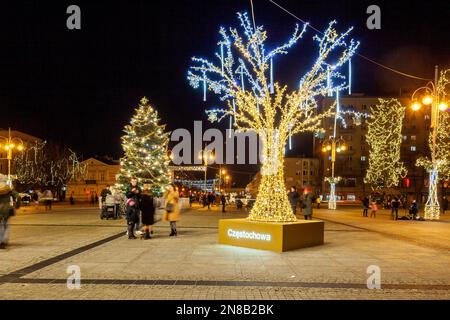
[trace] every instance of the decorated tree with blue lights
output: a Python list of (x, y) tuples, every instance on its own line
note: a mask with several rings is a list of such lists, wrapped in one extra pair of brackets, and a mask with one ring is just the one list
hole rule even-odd
[(161, 125), (157, 112), (148, 102), (147, 98), (143, 96), (129, 124), (124, 127), (125, 135), (121, 137), (124, 154), (120, 162), (121, 168), (117, 177), (117, 187), (124, 190), (129, 183), (132, 176), (136, 177), (139, 184), (147, 184), (157, 192), (167, 185), (170, 181), (169, 160), (167, 153), (169, 138), (169, 133), (165, 131), (165, 125)]
[(221, 39), (218, 43), (217, 64), (204, 58), (192, 57), (193, 64), (188, 71), (188, 79), (193, 87), (203, 89), (204, 101), (208, 90), (219, 96), (227, 106), (221, 109), (206, 110), (209, 120), (216, 123), (228, 117), (231, 126), (240, 131), (256, 131), (263, 143), (261, 179), (256, 200), (249, 216), (249, 220), (260, 221), (288, 222), (296, 220), (288, 201), (284, 181), (283, 165), (285, 147), (291, 136), (303, 132), (316, 132), (321, 130), (320, 126), (321, 120), (334, 115), (334, 105), (326, 110), (320, 110), (317, 98), (348, 88), (348, 83), (339, 70), (353, 55), (360, 43), (348, 39), (352, 27), (341, 33), (335, 29), (336, 22), (332, 21), (323, 32), (313, 37), (317, 46), (317, 56), (311, 67), (303, 76), (299, 77), (299, 83), (292, 89), (273, 80), (274, 60), (283, 55), (303, 37), (309, 24), (304, 24), (301, 29), (297, 24), (290, 39), (285, 43), (271, 50), (266, 50), (267, 33), (262, 26), (253, 26), (246, 14), (238, 13), (241, 31), (235, 28), (220, 28)]

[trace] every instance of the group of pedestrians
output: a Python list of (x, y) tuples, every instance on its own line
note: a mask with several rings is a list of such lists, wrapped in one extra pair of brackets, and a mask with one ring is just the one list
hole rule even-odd
[(363, 207), (363, 217), (368, 217), (368, 213), (369, 209), (371, 210), (370, 214), (370, 218), (376, 218), (376, 214), (378, 210), (378, 206), (375, 200), (369, 201), (371, 200), (367, 197), (364, 197), (362, 201)]
[(222, 212), (226, 212), (227, 196), (223, 192), (220, 194), (215, 195), (213, 192), (207, 192), (209, 193), (204, 193), (199, 196), (199, 203), (202, 204), (203, 208), (208, 207), (209, 211), (213, 205), (221, 205), (222, 207)]
[[(368, 212), (370, 208), (370, 217), (376, 218), (376, 214), (379, 209), (376, 199), (370, 199), (367, 196), (362, 199), (363, 213), (363, 217), (368, 217)], [(400, 208), (407, 203), (401, 201), (399, 197), (393, 197), (388, 203), (387, 207), (391, 209), (391, 219), (395, 221), (399, 219), (398, 214)], [(419, 207), (417, 201), (413, 200), (409, 208), (409, 214), (412, 220), (416, 220), (419, 211)]]
[(304, 217), (305, 220), (312, 220), (313, 210), (313, 206), (316, 200), (312, 193), (306, 188), (302, 198), (299, 194), (296, 187), (292, 186), (287, 194), (290, 205), (295, 216), (297, 209), (297, 205), (300, 201), (301, 205), (301, 213)]
[[(143, 240), (151, 239), (152, 227), (155, 222), (155, 215), (156, 209), (159, 205), (157, 200), (148, 186), (143, 189), (139, 186), (135, 177), (132, 177), (126, 191), (126, 204), (127, 208), (126, 213), (128, 239), (136, 239), (135, 233), (142, 236)], [(173, 185), (169, 185), (164, 197), (164, 209), (163, 220), (170, 222), (171, 232), (169, 236), (177, 236), (177, 228), (176, 223), (179, 219), (180, 211), (178, 201), (180, 196)], [(141, 232), (140, 228), (141, 223), (143, 227)]]

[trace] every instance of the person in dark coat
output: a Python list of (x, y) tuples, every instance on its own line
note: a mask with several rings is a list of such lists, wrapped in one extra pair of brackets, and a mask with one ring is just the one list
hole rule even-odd
[(128, 239), (136, 239), (134, 232), (135, 226), (138, 220), (138, 210), (134, 198), (128, 198), (126, 203), (127, 205), (126, 220), (127, 218), (127, 227)]
[(203, 208), (207, 206), (208, 200), (207, 201), (207, 196), (206, 192), (201, 196), (203, 207)]
[(101, 191), (101, 199), (102, 203), (104, 203), (106, 199), (107, 195), (112, 195), (112, 193), (110, 189), (110, 185), (107, 185), (106, 188)]
[(363, 217), (368, 217), (368, 210), (370, 207), (370, 202), (368, 197), (366, 197), (368, 196), (364, 197), (362, 201), (363, 207)]
[(226, 198), (224, 194), (222, 192), (221, 198), (222, 208), (222, 212), (227, 212), (225, 211), (226, 203)]
[[(131, 177), (130, 184), (127, 188), (126, 192), (126, 196), (128, 200), (133, 199), (133, 205), (129, 206), (127, 200), (127, 222), (133, 221), (134, 223), (132, 231), (136, 230), (136, 233), (140, 233), (139, 226), (140, 221), (139, 216), (139, 205), (142, 191), (137, 182), (137, 177)], [(134, 236), (134, 233), (131, 234), (131, 240)], [(127, 230), (130, 231), (130, 226)], [(130, 237), (130, 234), (127, 235)]]
[(143, 240), (151, 239), (150, 232), (151, 234), (152, 225), (154, 224), (155, 206), (155, 201), (153, 195), (149, 189), (144, 189), (140, 201), (141, 219), (143, 226), (144, 231)]
[[(6, 249), (9, 239), (9, 225), (8, 221), (10, 217), (14, 215), (14, 210), (20, 206), (20, 198), (17, 192), (14, 191), (7, 183), (7, 179), (1, 175), (0, 186), (0, 249)], [(15, 203), (15, 209), (14, 206), (14, 201)]]
[(300, 196), (295, 186), (291, 186), (290, 190), (287, 195), (288, 195), (288, 199), (290, 203), (290, 205), (295, 216), (296, 212), (297, 204)]
[(400, 205), (400, 202), (396, 196), (392, 201), (391, 204), (391, 211), (392, 217), (394, 220), (398, 220), (398, 213)]
[(307, 192), (304, 196), (304, 198), (302, 204), (302, 214), (304, 215), (304, 219), (307, 220), (312, 220), (313, 209), (313, 205), (312, 194), (309, 192)]
[(210, 210), (211, 205), (213, 205), (215, 197), (214, 196), (212, 192), (210, 192), (207, 196), (207, 200), (208, 210)]
[(409, 210), (410, 214), (411, 215), (413, 220), (416, 220), (416, 217), (419, 211), (419, 209), (418, 204), (416, 200), (413, 200)]

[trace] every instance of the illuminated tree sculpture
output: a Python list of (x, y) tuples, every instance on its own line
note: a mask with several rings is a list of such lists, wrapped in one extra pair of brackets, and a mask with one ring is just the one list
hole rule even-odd
[[(425, 167), (429, 173), (429, 189), (427, 201), (425, 205), (424, 214), (425, 219), (439, 219), (440, 213), (440, 205), (438, 199), (438, 191), (437, 189), (439, 177), (445, 177), (448, 173), (449, 145), (450, 140), (449, 135), (448, 113), (449, 101), (450, 69), (442, 71), (439, 76), (438, 66), (435, 66), (435, 80), (429, 82), (425, 85), (415, 90), (412, 95), (413, 104), (412, 109), (416, 111), (420, 109), (423, 104), (431, 106), (431, 130), (429, 139), (429, 143), (431, 156), (427, 159), (418, 159), (416, 164)], [(421, 104), (417, 99), (420, 93), (425, 93)]]
[(159, 125), (160, 120), (157, 112), (153, 107), (148, 104), (147, 98), (143, 97), (140, 101), (139, 107), (135, 109), (135, 113), (132, 118), (129, 125), (126, 125), (124, 129), (125, 134), (122, 138), (122, 145), (124, 152), (124, 156), (121, 160), (121, 168), (117, 178), (117, 187), (124, 190), (129, 183), (132, 176), (135, 176), (140, 184), (147, 184), (156, 191), (164, 187), (170, 182), (169, 171), (169, 158), (167, 154), (167, 150), (169, 139), (169, 133), (165, 131), (165, 125)]
[(369, 146), (369, 162), (364, 182), (371, 184), (372, 188), (376, 190), (383, 188), (398, 186), (402, 178), (406, 176), (407, 171), (404, 165), (400, 160), (400, 150), (402, 139), (402, 126), (406, 108), (396, 99), (391, 99), (387, 100), (379, 99), (379, 104), (371, 107), (371, 117), (368, 121), (368, 131), (366, 136), (366, 140)]
[(263, 144), (262, 175), (257, 197), (249, 216), (249, 220), (284, 222), (297, 220), (288, 202), (284, 181), (283, 166), (285, 146), (290, 136), (302, 132), (319, 130), (322, 119), (333, 115), (333, 106), (327, 110), (319, 111), (316, 98), (347, 88), (345, 77), (337, 71), (354, 53), (359, 43), (347, 39), (352, 27), (342, 34), (335, 30), (335, 21), (331, 22), (326, 30), (313, 38), (318, 45), (318, 57), (313, 63), (311, 69), (300, 78), (297, 88), (288, 91), (287, 86), (274, 83), (272, 69), (274, 59), (288, 51), (306, 32), (307, 24), (300, 29), (298, 25), (288, 42), (272, 50), (266, 50), (265, 45), (267, 34), (262, 26), (253, 26), (246, 14), (238, 14), (243, 36), (234, 28), (226, 29), (222, 27), (220, 31), (221, 39), (218, 43), (219, 52), (216, 53), (218, 65), (203, 58), (192, 57), (193, 64), (188, 73), (188, 79), (194, 88), (202, 88), (206, 99), (206, 90), (212, 91), (227, 103), (227, 108), (206, 111), (211, 122), (219, 121), (228, 116), (234, 127), (241, 131), (253, 131), (258, 133)]
[[(436, 137), (435, 157), (436, 165), (435, 170), (436, 174), (434, 178), (436, 183), (441, 181), (443, 189), (446, 183), (450, 180), (450, 114), (447, 112), (439, 112), (438, 116), (440, 117)], [(417, 160), (416, 165), (423, 167), (432, 175), (433, 173), (433, 162), (430, 158), (422, 157)], [(432, 146), (432, 135), (430, 132), (429, 139), (429, 145)], [(437, 190), (435, 192), (435, 202), (438, 202), (437, 195)], [(434, 187), (437, 189), (437, 185)]]

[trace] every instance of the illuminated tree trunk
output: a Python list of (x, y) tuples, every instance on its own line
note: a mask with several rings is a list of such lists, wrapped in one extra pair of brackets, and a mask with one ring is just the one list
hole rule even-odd
[(263, 138), (263, 160), (263, 164), (261, 170), (261, 181), (259, 186), (257, 198), (249, 216), (249, 220), (272, 222), (289, 222), (296, 221), (296, 218), (289, 203), (284, 180), (284, 156), (283, 148), (284, 144), (280, 143), (278, 134), (276, 131), (275, 134), (269, 134)]
[(440, 216), (440, 206), (438, 200), (437, 188), (438, 174), (438, 170), (434, 167), (429, 173), (429, 193), (424, 212), (425, 217), (424, 218), (428, 220), (438, 220)]

